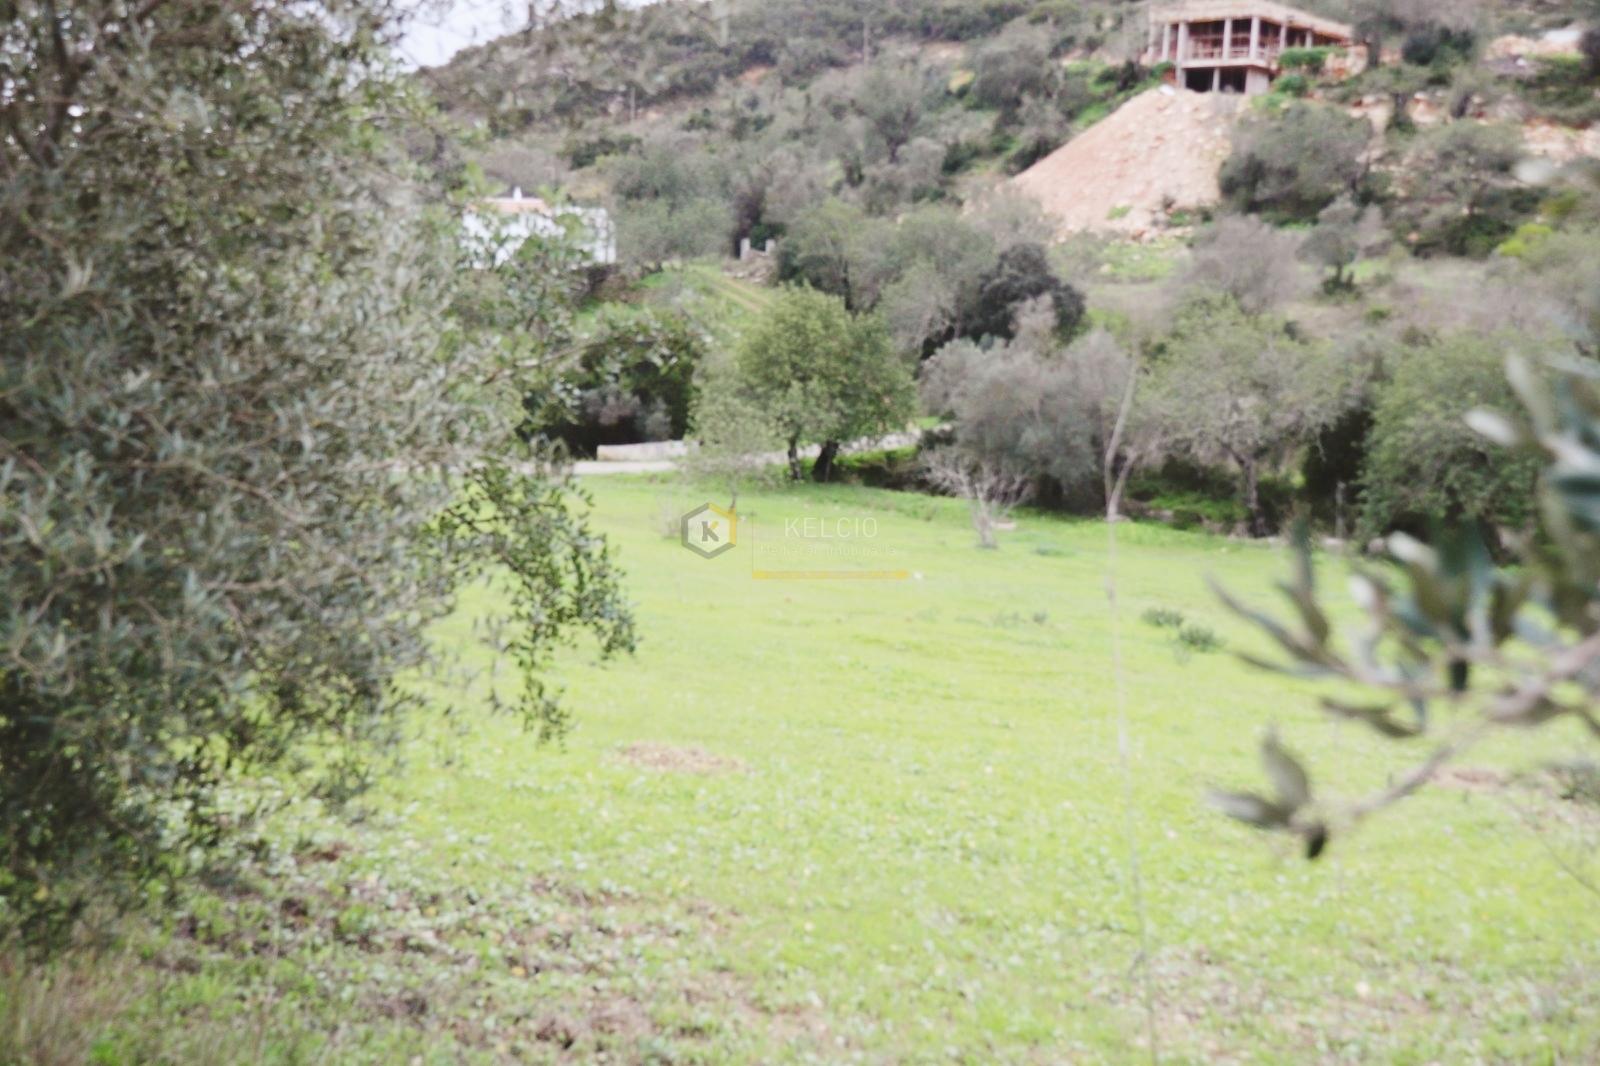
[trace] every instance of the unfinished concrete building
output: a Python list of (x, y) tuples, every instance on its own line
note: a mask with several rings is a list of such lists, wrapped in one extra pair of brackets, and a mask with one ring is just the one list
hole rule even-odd
[(1152, 10), (1146, 64), (1172, 62), (1175, 85), (1192, 90), (1252, 94), (1265, 92), (1281, 72), (1280, 55), (1290, 48), (1348, 48), (1353, 41), (1352, 27), (1274, 3), (1245, 0), (1195, 0)]

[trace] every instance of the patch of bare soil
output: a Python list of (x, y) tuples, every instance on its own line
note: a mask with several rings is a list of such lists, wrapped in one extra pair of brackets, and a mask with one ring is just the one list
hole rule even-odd
[(1489, 61), (1502, 60), (1524, 60), (1575, 55), (1579, 53), (1582, 33), (1581, 26), (1575, 25), (1570, 27), (1548, 31), (1538, 37), (1511, 35), (1494, 38), (1485, 48), (1484, 59)]
[(1200, 93), (1164, 86), (1144, 92), (1011, 180), (1011, 186), (1038, 201), (1063, 234), (1087, 230), (1140, 236), (1163, 224), (1171, 211), (1214, 204), (1219, 198), (1218, 173), (1231, 148), (1230, 133), (1243, 97), (1235, 94)]
[(747, 768), (746, 764), (735, 758), (715, 754), (697, 746), (678, 746), (652, 742), (634, 742), (617, 751), (618, 757), (629, 764), (656, 771), (699, 774), (710, 774), (744, 772)]
[[(717, 939), (737, 915), (702, 901), (651, 900), (626, 889), (599, 889), (545, 877), (463, 887), (415, 881), (407, 872), (372, 869), (326, 853), (359, 857), (360, 850), (343, 843), (331, 849), (304, 849), (291, 860), (258, 870), (179, 917), (173, 935), (150, 958), (152, 979), (198, 973), (254, 957), (274, 960), (273, 974), (301, 974), (286, 987), (263, 987), (266, 1000), (310, 1030), (328, 1028), (334, 1061), (341, 1061), (342, 1040), (359, 1046), (365, 1026), (413, 1032), (418, 1046), (452, 1059), (472, 1056), (494, 1062), (599, 1062), (698, 1061), (726, 1045), (779, 1044), (802, 1055), (836, 1040), (821, 1012), (771, 1001), (723, 966), (682, 964), (715, 956)], [(701, 751), (695, 762), (731, 763)], [(664, 968), (650, 961), (658, 956), (676, 960)]]
[(1506, 776), (1492, 769), (1477, 767), (1458, 766), (1445, 768), (1437, 777), (1437, 784), (1441, 787), (1476, 793), (1489, 793), (1496, 792), (1506, 787), (1508, 780)]

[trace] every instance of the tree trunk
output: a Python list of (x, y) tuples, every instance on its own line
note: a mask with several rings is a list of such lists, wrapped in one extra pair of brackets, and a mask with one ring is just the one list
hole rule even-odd
[(1408, 91), (1404, 93), (1391, 93), (1392, 113), (1389, 124), (1391, 128), (1401, 127), (1410, 122), (1409, 108), (1414, 95)]
[(840, 442), (830, 440), (823, 443), (812, 472), (813, 480), (819, 482), (826, 482), (830, 480), (834, 462), (840, 448)]
[(798, 435), (790, 437), (788, 442), (787, 459), (791, 480), (798, 481), (803, 479), (803, 472), (799, 455), (798, 442)]
[(1382, 52), (1384, 35), (1380, 29), (1370, 28), (1363, 32), (1358, 31), (1360, 42), (1366, 54), (1366, 64), (1368, 69), (1376, 69), (1382, 66)]
[(1248, 532), (1253, 537), (1266, 537), (1269, 532), (1260, 499), (1258, 463), (1254, 458), (1241, 463), (1243, 475), (1243, 501), (1248, 511)]

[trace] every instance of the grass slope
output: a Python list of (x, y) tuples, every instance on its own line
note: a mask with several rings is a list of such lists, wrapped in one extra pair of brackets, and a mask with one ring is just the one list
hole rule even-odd
[(724, 350), (735, 344), (739, 336), (775, 299), (776, 293), (771, 288), (724, 274), (716, 262), (687, 262), (649, 276), (640, 283), (646, 291), (677, 302), (692, 319), (715, 338)]
[[(701, 501), (678, 482), (614, 478), (594, 483), (599, 524), (619, 543), (644, 637), (636, 659), (602, 666), (576, 650), (558, 671), (578, 727), (564, 747), (546, 750), (484, 706), (489, 677), (441, 696), (457, 713), (422, 727), (402, 774), (380, 788), (362, 825), (286, 820), (276, 850), (150, 941), (131, 999), (88, 1026), (105, 1061), (123, 1061), (224, 1026), (266, 1034), (245, 1057), (269, 1059), (691, 1061), (1146, 1062), (1140, 923), (1129, 881), (1129, 844), (1141, 861), (1153, 1021), (1165, 1061), (1546, 1061), (1589, 1058), (1600, 1039), (1600, 994), (1591, 978), (1600, 948), (1600, 912), (1553, 860), (1593, 833), (1588, 814), (1542, 790), (1496, 785), (1487, 770), (1426, 793), (1309, 864), (1201, 805), (1210, 783), (1254, 784), (1257, 730), (1275, 720), (1317, 773), (1372, 787), (1414, 754), (1320, 719), (1303, 689), (1213, 653), (1188, 655), (1139, 616), (1151, 606), (1180, 610), (1237, 648), (1256, 646), (1203, 586), (1207, 574), (1260, 601), (1285, 563), (1271, 549), (1145, 526), (1121, 526), (1118, 575), (1134, 797), (1128, 809), (1118, 753), (1104, 526), (1025, 514), (998, 552), (978, 552), (957, 503), (862, 489), (813, 487), (746, 498), (740, 547), (708, 562), (665, 535), (663, 518)], [(754, 580), (753, 555), (784, 541), (785, 519), (876, 520), (875, 543), (908, 580)], [(1527, 765), (1562, 738), (1536, 734), (1481, 755), (1478, 766)], [(472, 665), (470, 609), (440, 629)]]

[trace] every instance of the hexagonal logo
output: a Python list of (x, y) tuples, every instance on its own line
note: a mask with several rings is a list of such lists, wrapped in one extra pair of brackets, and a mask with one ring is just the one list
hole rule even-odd
[(722, 508), (708, 502), (685, 514), (681, 520), (681, 544), (705, 558), (713, 558), (733, 548), (736, 542), (737, 518), (735, 510)]

